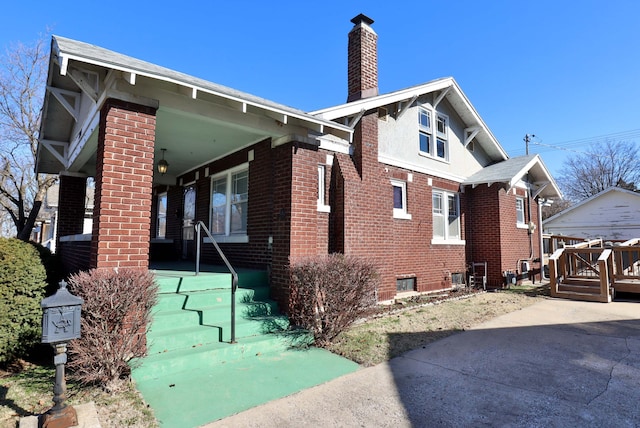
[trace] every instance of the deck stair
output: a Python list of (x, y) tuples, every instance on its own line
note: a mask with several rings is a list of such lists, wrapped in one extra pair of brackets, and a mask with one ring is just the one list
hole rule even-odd
[(611, 302), (615, 296), (616, 291), (623, 292), (640, 293), (640, 238), (612, 245), (603, 245), (602, 240), (587, 241), (557, 249), (549, 259), (550, 284), (551, 296), (568, 299), (605, 302)]
[[(159, 299), (153, 310), (153, 319), (147, 335), (147, 356), (133, 363), (132, 377), (146, 402), (152, 407), (162, 427), (195, 427), (245, 409), (323, 382), (357, 369), (357, 365), (323, 350), (310, 347), (311, 337), (305, 331), (289, 330), (289, 319), (280, 313), (277, 303), (270, 299), (266, 272), (248, 270), (238, 272), (239, 280), (236, 295), (236, 343), (230, 344), (230, 274), (218, 272), (202, 272), (196, 276), (193, 272), (156, 270), (156, 278), (159, 288)], [(323, 363), (317, 363), (318, 358), (332, 368), (323, 372)], [(313, 364), (320, 367), (314, 373)]]

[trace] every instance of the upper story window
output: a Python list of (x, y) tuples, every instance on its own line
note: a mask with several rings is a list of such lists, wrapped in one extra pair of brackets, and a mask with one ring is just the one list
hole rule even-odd
[(525, 219), (524, 198), (520, 197), (516, 197), (516, 215), (517, 225), (520, 226), (526, 226)]
[(449, 125), (447, 116), (438, 112), (435, 113), (435, 131), (432, 119), (432, 111), (422, 107), (418, 109), (419, 131), (419, 149), (421, 154), (443, 160), (448, 160), (449, 156), (448, 139), (448, 131)]
[(166, 238), (167, 214), (167, 193), (165, 192), (157, 195), (157, 204), (156, 227), (156, 238)]
[(210, 225), (210, 230), (212, 234), (225, 236), (236, 235), (246, 235), (247, 229), (248, 187), (248, 170), (246, 165), (212, 176), (212, 185)]
[(407, 208), (407, 191), (406, 182), (398, 180), (391, 180), (392, 187), (393, 191), (393, 217), (403, 219), (411, 219), (411, 214), (408, 213)]
[(432, 140), (431, 113), (427, 110), (423, 108), (419, 108), (419, 150), (423, 153), (430, 154), (432, 147)]
[(448, 192), (440, 190), (434, 190), (432, 197), (433, 229), (433, 243), (464, 244), (462, 240), (461, 227), (459, 197), (457, 193)]

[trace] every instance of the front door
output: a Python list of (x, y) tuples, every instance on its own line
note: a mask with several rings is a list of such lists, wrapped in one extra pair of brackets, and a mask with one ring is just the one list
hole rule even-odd
[(185, 187), (183, 191), (183, 209), (182, 232), (182, 254), (183, 258), (188, 258), (190, 247), (192, 250), (195, 234), (194, 226), (196, 210), (196, 191), (195, 186), (191, 185)]

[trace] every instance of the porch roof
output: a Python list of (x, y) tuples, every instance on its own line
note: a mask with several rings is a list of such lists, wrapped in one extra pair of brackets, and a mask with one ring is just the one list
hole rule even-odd
[[(91, 154), (87, 153), (86, 146), (95, 152), (96, 132), (100, 108), (107, 98), (113, 97), (159, 108), (156, 135), (156, 151), (166, 146), (173, 173), (193, 167), (183, 158), (186, 154), (201, 161), (215, 158), (265, 138), (279, 138), (290, 134), (315, 135), (331, 134), (349, 143), (354, 130), (346, 126), (275, 102), (90, 44), (53, 35), (46, 91), (45, 95), (36, 168), (36, 172), (57, 173), (65, 170), (91, 174)], [(175, 147), (169, 146), (178, 136), (177, 128), (184, 133)], [(206, 133), (196, 133), (206, 127)]]
[(557, 199), (563, 197), (557, 184), (547, 169), (539, 155), (535, 154), (511, 158), (486, 167), (469, 177), (462, 184), (474, 187), (485, 184), (489, 186), (495, 183), (504, 183), (509, 191), (513, 187), (528, 174), (530, 183), (534, 186), (531, 190), (534, 197), (539, 196), (548, 199)]

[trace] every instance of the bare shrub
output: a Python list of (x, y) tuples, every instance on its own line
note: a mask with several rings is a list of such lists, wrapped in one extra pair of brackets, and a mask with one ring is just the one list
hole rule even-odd
[(71, 342), (69, 349), (70, 359), (68, 366), (74, 377), (82, 383), (98, 384), (108, 389), (120, 379), (128, 377), (130, 373), (129, 360), (146, 355), (146, 332), (151, 319), (151, 310), (157, 300), (157, 288), (153, 274), (145, 270), (123, 269), (116, 270), (96, 269), (74, 275), (69, 280), (69, 288), (71, 292), (84, 299), (81, 322), (81, 338)]
[(317, 257), (300, 262), (291, 267), (291, 299), (289, 314), (293, 324), (305, 328), (313, 334), (315, 345), (324, 347), (328, 346), (337, 335), (346, 329), (361, 316), (363, 312), (376, 303), (376, 292), (379, 278), (374, 263), (370, 260), (338, 254), (332, 254), (327, 256)]

